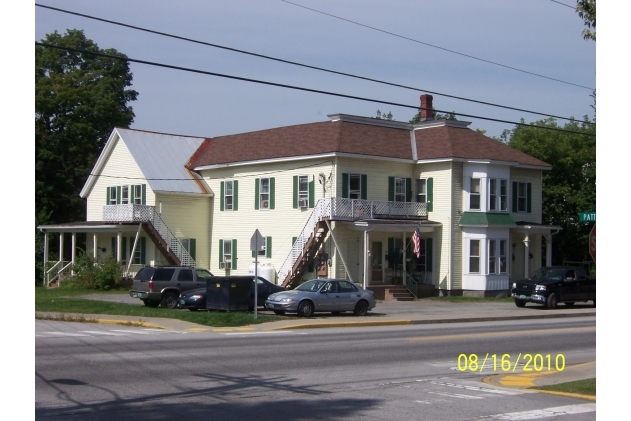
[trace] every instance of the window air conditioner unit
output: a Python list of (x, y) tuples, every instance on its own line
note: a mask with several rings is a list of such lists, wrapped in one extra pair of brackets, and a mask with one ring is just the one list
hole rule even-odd
[(262, 203), (262, 208), (266, 209), (269, 208), (269, 201), (267, 200), (263, 200)]
[(219, 264), (219, 268), (221, 269), (225, 269), (225, 264), (224, 262), (220, 262)]
[(300, 199), (299, 200), (299, 206), (300, 208), (304, 208), (308, 207), (308, 199), (302, 198)]

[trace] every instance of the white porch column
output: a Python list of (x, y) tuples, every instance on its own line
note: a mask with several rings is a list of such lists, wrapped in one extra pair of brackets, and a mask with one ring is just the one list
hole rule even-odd
[(93, 254), (94, 262), (98, 261), (97, 260), (98, 250), (97, 244), (97, 234), (95, 231), (93, 234)]
[(402, 250), (402, 285), (404, 285), (407, 279), (406, 278), (406, 255), (407, 245), (405, 241), (405, 236), (406, 232), (404, 231), (402, 234), (402, 245), (403, 243)]
[(530, 253), (530, 239), (529, 234), (526, 234), (523, 241), (525, 246), (524, 259), (524, 277), (527, 278), (529, 277), (529, 271), (530, 261), (529, 257)]
[(368, 278), (368, 273), (369, 265), (370, 261), (369, 238), (368, 230), (364, 230), (364, 269), (363, 284), (363, 288), (366, 289), (367, 288)]
[(119, 231), (117, 234), (116, 255), (116, 261), (119, 262), (121, 261), (122, 247), (122, 232)]
[(63, 266), (63, 254), (64, 236), (64, 232), (60, 233), (59, 244), (59, 260), (61, 263), (62, 261), (61, 266)]
[(546, 265), (551, 267), (552, 263), (552, 235), (550, 234), (546, 236)]
[(46, 267), (46, 264), (48, 260), (49, 240), (48, 234), (47, 231), (44, 231), (44, 235), (43, 252), (43, 259), (44, 267)]
[[(71, 236), (71, 247), (72, 245), (71, 252), (71, 261), (74, 265), (76, 254), (76, 234), (74, 231)], [(74, 272), (71, 268), (71, 275), (74, 275)]]

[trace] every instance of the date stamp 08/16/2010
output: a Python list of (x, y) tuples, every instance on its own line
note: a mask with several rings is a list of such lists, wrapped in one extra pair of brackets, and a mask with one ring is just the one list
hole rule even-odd
[(470, 354), (459, 354), (457, 362), (459, 371), (481, 372), (486, 369), (487, 371), (516, 372), (523, 372), (562, 371), (565, 369), (565, 356), (561, 353), (555, 355), (547, 354), (540, 354), (520, 353), (515, 360), (511, 354), (492, 354), (486, 353), (486, 355)]

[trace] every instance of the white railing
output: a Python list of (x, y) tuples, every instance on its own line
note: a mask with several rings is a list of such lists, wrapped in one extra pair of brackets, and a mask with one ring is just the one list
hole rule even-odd
[(70, 274), (72, 266), (72, 261), (57, 261), (51, 268), (46, 271), (45, 279), (47, 288), (57, 277), (57, 285), (59, 285), (62, 279)]
[(134, 204), (127, 204), (123, 205), (107, 205), (103, 206), (103, 221), (114, 222), (150, 222), (165, 242), (168, 250), (170, 250), (179, 258), (181, 266), (195, 266), (195, 261), (184, 247), (180, 241), (172, 232), (161, 217), (159, 213), (155, 211), (155, 207), (151, 206)]
[(284, 281), (291, 271), (296, 261), (301, 255), (305, 245), (309, 238), (313, 233), (317, 222), (325, 218), (336, 220), (354, 221), (367, 219), (420, 218), (427, 217), (427, 210), (426, 203), (380, 201), (340, 198), (319, 199), (292, 247), (289, 254), (279, 269), (279, 280)]

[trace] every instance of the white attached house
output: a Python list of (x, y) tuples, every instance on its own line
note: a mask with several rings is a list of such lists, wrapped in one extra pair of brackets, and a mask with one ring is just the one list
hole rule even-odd
[[(279, 285), (294, 286), (304, 280), (317, 277), (341, 277), (371, 287), (401, 282), (414, 293), (488, 295), (506, 293), (511, 279), (521, 278), (551, 259), (551, 240), (560, 227), (542, 225), (542, 172), (551, 169), (550, 165), (467, 128), (470, 122), (430, 119), (426, 111), (421, 111), (421, 122), (415, 124), (340, 114), (330, 115), (331, 120), (205, 139), (160, 134), (126, 129), (115, 129), (80, 196), (87, 198), (88, 222), (39, 227), (48, 234), (81, 230), (89, 233), (92, 254), (111, 253), (126, 263), (131, 274), (141, 264), (196, 264), (216, 274), (248, 274), (255, 258), (249, 241), (257, 228), (265, 238), (266, 248), (255, 257)], [(431, 95), (422, 95), (421, 110), (432, 110)], [(416, 230), (420, 235), (418, 257), (413, 251), (411, 240)], [(160, 239), (158, 226), (167, 226), (172, 236)]]

